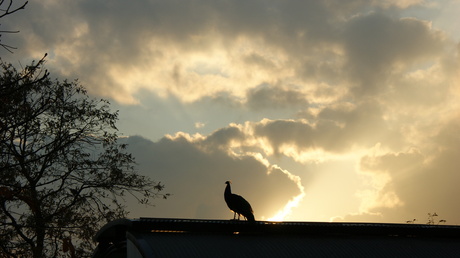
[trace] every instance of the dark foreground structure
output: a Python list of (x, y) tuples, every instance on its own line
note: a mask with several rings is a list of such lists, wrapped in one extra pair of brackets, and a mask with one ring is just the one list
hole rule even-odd
[(359, 223), (287, 222), (276, 222), (258, 221), (254, 222), (226, 220), (167, 219), (154, 218), (142, 218), (133, 220), (123, 219), (114, 221), (104, 226), (95, 236), (98, 246), (94, 253), (93, 258), (110, 257), (127, 257), (131, 258), (146, 257), (417, 257), (460, 257), (460, 226), (405, 224)]

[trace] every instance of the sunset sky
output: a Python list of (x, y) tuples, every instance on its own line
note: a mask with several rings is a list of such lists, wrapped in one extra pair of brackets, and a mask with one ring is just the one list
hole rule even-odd
[(426, 224), (428, 213), (435, 212), (449, 224), (460, 225), (460, 0), (323, 0), (134, 0), (31, 0), (24, 10), (1, 19), (2, 30), (21, 30), (18, 34), (2, 35), (2, 43), (17, 47), (13, 54), (0, 49), (2, 59), (20, 67), (48, 53), (46, 67), (54, 78), (79, 79), (93, 97), (110, 99), (114, 111), (119, 110), (119, 131), (137, 159), (139, 172), (165, 184), (165, 191), (173, 195), (167, 200), (155, 200), (156, 208), (130, 204), (131, 217), (158, 217), (228, 219), (233, 218), (223, 199), (225, 181), (231, 180), (233, 192), (242, 195), (252, 204), (257, 220), (403, 222), (414, 219)]

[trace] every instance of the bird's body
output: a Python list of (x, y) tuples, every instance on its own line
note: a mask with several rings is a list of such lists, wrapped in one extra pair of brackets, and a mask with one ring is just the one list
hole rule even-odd
[(228, 180), (226, 183), (227, 185), (225, 189), (224, 196), (224, 198), (230, 210), (234, 211), (234, 220), (237, 213), (238, 214), (238, 218), (239, 220), (241, 214), (243, 216), (249, 221), (255, 221), (252, 208), (248, 201), (245, 200), (242, 196), (234, 194), (231, 191), (230, 183)]

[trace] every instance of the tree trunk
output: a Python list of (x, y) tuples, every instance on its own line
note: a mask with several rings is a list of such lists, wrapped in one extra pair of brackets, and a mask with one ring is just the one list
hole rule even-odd
[(36, 246), (33, 249), (33, 257), (36, 258), (40, 258), (45, 257), (43, 252), (44, 250), (44, 246), (45, 232), (44, 223), (37, 223), (36, 234), (37, 238), (36, 242)]
[(44, 243), (46, 232), (46, 224), (45, 220), (43, 216), (42, 210), (38, 196), (38, 192), (37, 192), (34, 184), (31, 188), (31, 194), (28, 198), (30, 202), (29, 204), (29, 208), (32, 212), (34, 217), (35, 228), (36, 240), (35, 245), (32, 250), (33, 250), (33, 258), (40, 258), (45, 257), (44, 252)]

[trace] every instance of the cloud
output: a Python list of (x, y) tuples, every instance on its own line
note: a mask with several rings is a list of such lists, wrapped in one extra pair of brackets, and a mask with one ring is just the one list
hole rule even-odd
[(129, 137), (126, 141), (129, 145), (128, 150), (133, 153), (139, 166), (140, 173), (148, 175), (166, 185), (166, 191), (173, 195), (166, 201), (159, 200), (151, 215), (139, 210), (132, 212), (132, 216), (177, 217), (224, 219), (232, 217), (223, 199), (224, 181), (233, 180), (232, 191), (245, 197), (251, 204), (255, 212), (256, 219), (268, 218), (272, 216), (294, 197), (300, 194), (297, 182), (293, 181), (288, 172), (265, 162), (255, 156), (243, 154), (236, 156), (224, 150), (215, 147), (223, 142), (224, 134), (233, 139), (234, 135), (231, 129), (226, 131), (222, 131), (209, 137), (195, 137), (185, 134), (180, 134), (163, 138), (157, 142), (153, 142), (138, 136)]
[(199, 129), (204, 127), (207, 125), (205, 123), (201, 122), (195, 122), (195, 128)]
[(397, 19), (384, 14), (380, 12), (375, 12), (365, 15), (359, 15), (351, 20), (346, 28), (343, 35), (345, 51), (346, 51), (351, 77), (359, 84), (353, 89), (355, 93), (360, 95), (377, 94), (384, 91), (394, 73), (398, 75), (407, 71), (413, 65), (417, 62), (426, 61), (442, 53), (443, 40), (444, 38), (442, 33), (431, 29), (431, 23), (413, 18), (401, 18)]
[(460, 192), (456, 183), (460, 179), (456, 158), (460, 153), (460, 139), (457, 132), (460, 128), (458, 121), (452, 121), (444, 125), (434, 137), (437, 138), (436, 145), (427, 144), (422, 149), (414, 149), (404, 152), (395, 153), (391, 152), (383, 154), (365, 156), (361, 159), (360, 170), (379, 184), (373, 186), (373, 191), (360, 193), (363, 200), (361, 214), (349, 216), (346, 220), (366, 219), (370, 220), (383, 217), (382, 221), (403, 222), (417, 217), (418, 223), (424, 223), (425, 215), (429, 212), (437, 212), (452, 225), (458, 223), (456, 216), (460, 211), (455, 198)]
[(326, 107), (320, 111), (312, 123), (302, 119), (298, 120), (265, 120), (259, 123), (254, 124), (254, 134), (258, 137), (266, 139), (273, 149), (275, 153), (281, 153), (284, 147), (292, 146), (298, 153), (319, 150), (334, 153), (342, 153), (353, 150), (354, 147), (369, 148), (378, 143), (382, 143), (391, 147), (397, 145), (401, 140), (385, 120), (381, 109), (377, 103), (364, 103), (360, 105), (342, 105)]
[(387, 0), (385, 1), (375, 1), (375, 4), (386, 8), (390, 8), (394, 6), (398, 7), (399, 8), (407, 8), (416, 5), (420, 5), (424, 4), (424, 1), (422, 0), (402, 0), (404, 1), (398, 0)]
[[(242, 194), (255, 206), (256, 216), (269, 217), (307, 208), (289, 207), (308, 203), (303, 195), (313, 188), (318, 189), (317, 196), (334, 196), (315, 183), (331, 184), (331, 178), (321, 179), (314, 169), (331, 170), (329, 177), (355, 183), (342, 187), (349, 193), (354, 186), (361, 203), (350, 208), (362, 218), (385, 218), (389, 221), (405, 220), (423, 212), (456, 213), (449, 197), (455, 195), (457, 140), (455, 133), (458, 128), (460, 65), (458, 35), (449, 34), (436, 19), (437, 12), (450, 5), (426, 3), (418, 0), (396, 1), (312, 1), (209, 1), (145, 0), (127, 3), (123, 1), (65, 1), (46, 0), (30, 2), (26, 9), (2, 21), (2, 27), (21, 30), (20, 34), (8, 35), (8, 44), (19, 47), (14, 56), (1, 55), (3, 60), (36, 60), (48, 51), (47, 67), (53, 76), (70, 79), (78, 78), (93, 96), (109, 98), (120, 111), (120, 129), (129, 136), (139, 134), (153, 141), (136, 136), (127, 140), (140, 165), (140, 171), (164, 182), (174, 197), (165, 202), (160, 202), (154, 212), (159, 216), (217, 218), (230, 217), (222, 200), (223, 182), (232, 178), (235, 192)], [(337, 159), (349, 165), (345, 177), (337, 168)], [(446, 19), (455, 24), (456, 12)], [(333, 216), (345, 217), (343, 208)]]
[[(136, 96), (144, 88), (164, 98), (172, 95), (184, 102), (194, 102), (206, 97), (213, 97), (224, 92), (237, 99), (253, 98), (246, 102), (258, 108), (270, 107), (266, 104), (252, 102), (264, 93), (260, 85), (283, 85), (283, 97), (290, 92), (292, 99), (297, 91), (300, 95), (310, 92), (327, 93), (329, 99), (337, 100), (348, 87), (356, 94), (378, 93), (388, 87), (391, 76), (401, 76), (406, 68), (419, 62), (431, 61), (433, 57), (442, 54), (443, 35), (428, 22), (413, 18), (396, 18), (390, 7), (365, 14), (364, 10), (373, 10), (379, 5), (403, 8), (418, 4), (418, 1), (406, 1), (402, 4), (391, 1), (379, 2), (345, 1), (284, 1), (280, 2), (252, 0), (243, 3), (200, 0), (196, 1), (138, 1), (132, 3), (116, 0), (109, 3), (89, 1), (71, 1), (59, 2), (49, 0), (31, 3), (27, 10), (7, 21), (22, 30), (14, 43), (21, 51), (21, 56), (38, 58), (45, 52), (50, 52), (48, 65), (61, 76), (81, 79), (91, 93), (111, 98), (123, 104), (141, 104)], [(308, 94), (310, 103), (321, 101)]]
[(284, 89), (279, 86), (274, 86), (263, 84), (258, 87), (253, 89), (249, 89), (247, 95), (247, 105), (251, 108), (256, 110), (265, 109), (276, 109), (294, 107), (298, 107), (304, 109), (308, 107), (308, 102), (305, 95), (301, 91), (294, 89)]

